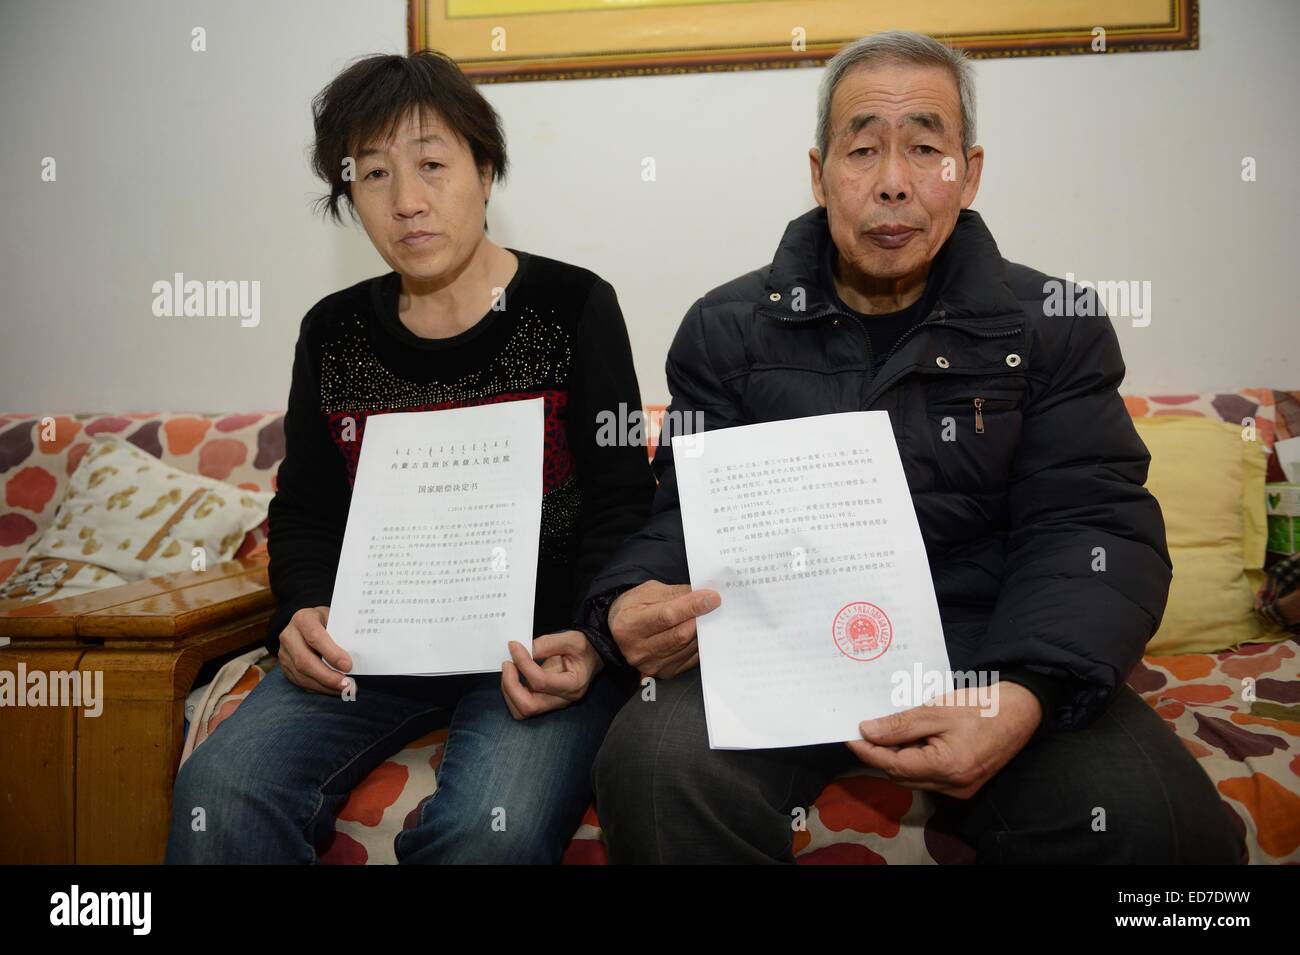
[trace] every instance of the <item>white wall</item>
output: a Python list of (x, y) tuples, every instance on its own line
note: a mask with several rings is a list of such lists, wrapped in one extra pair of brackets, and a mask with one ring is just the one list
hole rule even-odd
[[(297, 325), (306, 309), (324, 294), (386, 269), (358, 227), (335, 227), (313, 217), (308, 203), (321, 189), (307, 169), (311, 96), (356, 54), (405, 50), (405, 0), (234, 0), (59, 3), (6, 0), (0, 7), (0, 287), (3, 291), (0, 410), (242, 410), (284, 407)], [(1118, 325), (1129, 369), (1127, 391), (1191, 392), (1254, 385), (1300, 388), (1300, 339), (1289, 289), (1297, 270), (1294, 216), (1300, 205), (1300, 128), (1299, 5), (1292, 0), (1203, 0), (1200, 51), (979, 61), (979, 139), (988, 153), (977, 205), (1007, 255), (1051, 273), (1153, 282), (1152, 325)], [(666, 400), (662, 360), (681, 315), (701, 292), (769, 260), (786, 221), (812, 206), (805, 154), (812, 137), (818, 69), (485, 86), (506, 125), (514, 173), (492, 202), (491, 235), (508, 245), (591, 267), (616, 285), (629, 323), (645, 398)], [(152, 285), (179, 270), (191, 278), (260, 280), (262, 322), (242, 329), (237, 319), (161, 319), (151, 313)], [(1258, 160), (1258, 182), (1242, 183), (1239, 163), (1247, 154)], [(57, 182), (41, 182), (40, 163), (48, 155), (57, 159)], [(207, 53), (189, 50), (193, 26), (207, 28)], [(641, 159), (655, 157), (658, 181), (642, 182)]]

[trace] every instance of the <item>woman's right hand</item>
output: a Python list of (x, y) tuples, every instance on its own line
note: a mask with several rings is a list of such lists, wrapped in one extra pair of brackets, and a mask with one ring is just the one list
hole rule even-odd
[(338, 670), (346, 671), (351, 669), (352, 661), (345, 651), (336, 644), (326, 630), (329, 612), (328, 605), (299, 609), (280, 635), (279, 663), (288, 679), (297, 686), (310, 691), (337, 696), (348, 684), (348, 677), (331, 669), (326, 664), (325, 660)]

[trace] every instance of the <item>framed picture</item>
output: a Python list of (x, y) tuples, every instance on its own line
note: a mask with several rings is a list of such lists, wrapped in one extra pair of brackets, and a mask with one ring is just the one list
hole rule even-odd
[(936, 36), (979, 57), (1196, 49), (1198, 45), (1198, 0), (919, 0), (887, 2), (876, 0), (417, 0), (409, 0), (408, 31), (411, 51), (434, 48), (452, 56), (466, 73), (480, 82), (602, 77), (821, 65), (853, 39), (885, 29), (909, 29)]

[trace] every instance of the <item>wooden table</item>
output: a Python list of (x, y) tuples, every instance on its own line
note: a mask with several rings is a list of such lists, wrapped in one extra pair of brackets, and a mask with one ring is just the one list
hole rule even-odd
[(224, 562), (203, 572), (174, 573), (76, 597), (30, 605), (0, 613), (0, 636), (11, 642), (0, 650), (0, 671), (50, 672), (103, 673), (102, 712), (93, 718), (82, 708), (51, 706), (0, 707), (0, 863), (160, 863), (164, 857), (173, 784), (183, 743), (184, 703), (204, 662), (261, 645), (273, 607), (264, 556)]

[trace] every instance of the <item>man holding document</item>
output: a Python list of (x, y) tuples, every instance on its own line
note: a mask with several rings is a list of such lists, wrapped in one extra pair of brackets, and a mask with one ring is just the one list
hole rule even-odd
[(821, 88), (817, 145), (809, 154), (817, 208), (790, 223), (770, 265), (708, 292), (687, 314), (667, 359), (672, 402), (654, 464), (660, 482), (649, 523), (625, 542), (589, 589), (584, 628), (608, 662), (651, 677), (614, 720), (593, 770), (597, 807), (614, 862), (790, 861), (794, 823), (835, 774), (863, 764), (907, 786), (939, 793), (943, 816), (984, 862), (1237, 862), (1243, 850), (1212, 785), (1178, 740), (1124, 682), (1163, 615), (1171, 574), (1160, 507), (1143, 486), (1149, 459), (1117, 392), (1125, 370), (1109, 319), (1045, 315), (1046, 275), (1003, 259), (982, 219), (972, 211), (985, 155), (974, 143), (974, 79), (964, 56), (920, 34), (887, 32), (852, 43), (828, 64)]
[(355, 215), (392, 271), (323, 298), (301, 322), (284, 425), (285, 450), (270, 511), (270, 581), (278, 603), (266, 640), (279, 664), (177, 773), (168, 862), (314, 862), (352, 788), (404, 744), (449, 723), (435, 790), (411, 812), (392, 849), (398, 862), (558, 862), (590, 801), (590, 768), (609, 722), (632, 691), (628, 677), (605, 667), (576, 622), (586, 586), (620, 541), (644, 522), (654, 490), (644, 448), (600, 442), (596, 418), (603, 408), (641, 405), (627, 332), (613, 287), (589, 270), (494, 244), (484, 233), (491, 183), (505, 174), (505, 144), (497, 113), (447, 56), (425, 53), (364, 58), (341, 73), (315, 101), (315, 169), (331, 188), (325, 206), (337, 219), (341, 203)]

